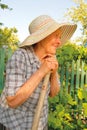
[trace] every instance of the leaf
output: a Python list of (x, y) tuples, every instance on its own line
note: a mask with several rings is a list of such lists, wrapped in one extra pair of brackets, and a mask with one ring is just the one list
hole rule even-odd
[(71, 105), (77, 105), (77, 102), (72, 99), (74, 98), (70, 97), (72, 96), (68, 94), (68, 103)]
[(78, 97), (81, 101), (83, 98), (83, 96), (82, 89), (79, 89), (78, 92)]
[(87, 116), (87, 103), (82, 103), (82, 104), (84, 111), (84, 115)]
[(64, 115), (67, 120), (72, 121), (72, 119), (69, 113), (65, 113)]

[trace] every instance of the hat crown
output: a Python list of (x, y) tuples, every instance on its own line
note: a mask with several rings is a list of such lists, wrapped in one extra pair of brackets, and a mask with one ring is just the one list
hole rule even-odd
[(46, 15), (42, 15), (38, 17), (32, 21), (29, 27), (29, 30), (30, 34), (34, 33), (39, 30), (43, 27), (45, 27), (48, 23), (52, 23), (54, 21), (50, 16)]

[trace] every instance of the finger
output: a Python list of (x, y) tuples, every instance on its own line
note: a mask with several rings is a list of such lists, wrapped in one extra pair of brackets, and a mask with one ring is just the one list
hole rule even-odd
[(47, 53), (46, 57), (56, 57), (56, 55), (48, 54)]
[(58, 62), (54, 60), (55, 61), (51, 60), (48, 60), (46, 61), (50, 63), (58, 66)]
[(57, 59), (50, 57), (52, 58), (46, 58), (47, 61), (52, 61), (50, 62), (54, 61), (52, 62), (58, 62)]

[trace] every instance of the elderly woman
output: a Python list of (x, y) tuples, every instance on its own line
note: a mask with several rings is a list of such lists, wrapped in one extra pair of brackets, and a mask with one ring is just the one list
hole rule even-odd
[(46, 94), (41, 114), (38, 127), (38, 130), (46, 130), (47, 121), (48, 113), (48, 96), (54, 97), (59, 92), (60, 88), (60, 84), (59, 77), (57, 73), (58, 67), (58, 62), (55, 57), (56, 53), (56, 49), (62, 45), (69, 39), (70, 39), (76, 29), (77, 26), (73, 24), (65, 23), (59, 24), (49, 16), (45, 15), (41, 15), (32, 21), (29, 27), (30, 35), (20, 44), (20, 48), (19, 49), (15, 51), (11, 58), (8, 62), (6, 69), (6, 81), (4, 89), (1, 96), (1, 100), (0, 105), (1, 103), (0, 110), (0, 123), (10, 130), (31, 130), (34, 116), (39, 97), (41, 91), (44, 78), (50, 71), (50, 76), (49, 83)]

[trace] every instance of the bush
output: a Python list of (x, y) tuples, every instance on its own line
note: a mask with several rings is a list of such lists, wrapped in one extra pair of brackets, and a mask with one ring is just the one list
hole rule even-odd
[(84, 63), (87, 63), (87, 48), (83, 47), (84, 46), (79, 46), (75, 44), (68, 43), (66, 44), (61, 48), (58, 49), (56, 55), (60, 65), (64, 64), (62, 65), (69, 63), (67, 62), (71, 63), (73, 59), (75, 61), (79, 59), (80, 59), (86, 62)]
[(49, 130), (86, 130), (87, 128), (87, 87), (84, 87), (84, 89), (79, 88), (77, 91), (77, 95), (76, 100), (69, 95), (71, 94), (69, 94), (65, 91), (64, 90), (61, 97), (61, 91), (60, 94), (53, 98), (54, 99), (49, 98), (49, 116), (48, 118)]

